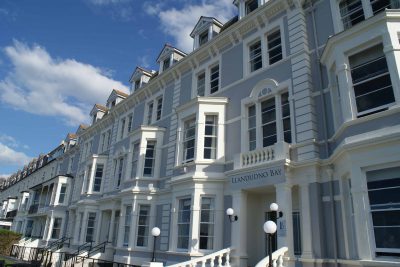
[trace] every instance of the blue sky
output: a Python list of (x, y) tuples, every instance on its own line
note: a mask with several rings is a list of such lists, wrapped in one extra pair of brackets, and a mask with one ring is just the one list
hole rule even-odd
[(68, 132), (75, 132), (79, 124), (89, 122), (89, 111), (95, 103), (104, 103), (113, 88), (125, 91), (129, 90), (129, 78), (136, 66), (157, 70), (156, 59), (163, 46), (167, 42), (186, 52), (192, 52), (192, 39), (188, 36), (201, 15), (217, 17), (221, 22), (225, 22), (236, 14), (236, 9), (231, 0), (214, 1), (210, 0), (194, 1), (172, 0), (168, 1), (110, 0), (0, 0), (0, 177), (7, 176), (21, 168), (33, 157), (49, 152), (63, 140)]

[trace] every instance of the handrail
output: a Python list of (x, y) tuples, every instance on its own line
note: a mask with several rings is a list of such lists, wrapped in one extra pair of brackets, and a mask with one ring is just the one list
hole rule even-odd
[(223, 266), (222, 263), (222, 259), (225, 255), (225, 266), (229, 267), (230, 265), (230, 256), (231, 248), (227, 248), (216, 252), (200, 257), (187, 261), (167, 266), (168, 267), (178, 267), (191, 266), (195, 266), (199, 263), (202, 263), (202, 266), (205, 266), (206, 262), (210, 259), (210, 266), (214, 266), (214, 261), (217, 257), (218, 259), (218, 265), (219, 267)]
[[(283, 247), (279, 249), (272, 253), (272, 258), (273, 266), (279, 267), (283, 267), (283, 257), (286, 252), (287, 254), (288, 248), (289, 247)], [(268, 266), (269, 262), (269, 256), (267, 256), (257, 263), (255, 267), (264, 267)]]
[(58, 246), (62, 246), (65, 242), (65, 241), (71, 239), (68, 237), (63, 237), (59, 239), (54, 241), (48, 245), (47, 244), (46, 249), (50, 250), (54, 248), (54, 247), (61, 248)]
[(88, 251), (90, 251), (91, 250), (93, 241), (88, 241), (90, 242), (87, 242), (79, 246), (76, 252), (76, 253), (78, 256), (80, 252), (84, 249), (89, 248)]
[(107, 243), (111, 243), (107, 241), (105, 241), (91, 248), (88, 252), (87, 257), (89, 258), (91, 255), (92, 254), (96, 252), (101, 251), (101, 253), (104, 253), (105, 251), (105, 247)]

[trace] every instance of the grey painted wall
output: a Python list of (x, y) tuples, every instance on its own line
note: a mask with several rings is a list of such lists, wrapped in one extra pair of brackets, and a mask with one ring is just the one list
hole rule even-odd
[(181, 77), (181, 82), (180, 101), (179, 100), (180, 105), (181, 105), (189, 101), (190, 101), (191, 97), (192, 89), (192, 72), (188, 72), (188, 73)]
[(140, 127), (140, 126), (143, 122), (144, 114), (145, 103), (143, 102), (142, 102), (135, 107), (134, 112), (133, 120), (132, 125), (132, 129), (134, 130)]
[(221, 88), (225, 87), (234, 82), (243, 78), (243, 43), (237, 45), (229, 50), (222, 54), (221, 61)]

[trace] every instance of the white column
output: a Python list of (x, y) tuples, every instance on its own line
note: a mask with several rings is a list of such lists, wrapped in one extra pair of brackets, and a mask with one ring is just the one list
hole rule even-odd
[(79, 233), (79, 229), (80, 225), (79, 225), (81, 221), (81, 213), (79, 212), (77, 210), (75, 214), (76, 222), (74, 225), (73, 234), (73, 239), (74, 243), (79, 243), (78, 237)]
[(103, 211), (101, 210), (99, 210), (98, 214), (96, 229), (95, 227), (96, 231), (94, 241), (98, 243), (99, 243), (100, 237), (100, 232), (102, 223), (102, 219)]
[[(192, 213), (191, 224), (192, 226), (191, 237), (189, 241), (190, 243), (189, 242), (190, 249), (189, 247), (190, 252), (197, 252), (199, 248), (199, 243), (200, 239), (199, 234), (200, 211), (200, 203), (201, 199), (199, 190), (195, 188), (194, 193), (192, 199)], [(194, 242), (194, 240), (198, 240), (198, 242)]]
[(351, 171), (351, 178), (352, 190), (351, 190), (353, 198), (354, 214), (355, 227), (357, 248), (358, 254), (359, 259), (364, 260), (371, 260), (373, 257), (371, 249), (374, 245), (370, 237), (370, 234), (372, 230), (368, 225), (368, 212), (367, 208), (368, 200), (368, 194), (365, 182), (362, 182), (362, 172), (358, 166), (354, 166)]
[(300, 190), (301, 212), (300, 214), (301, 218), (301, 226), (302, 248), (302, 258), (306, 258), (308, 259), (313, 258), (312, 244), (312, 240), (311, 217), (310, 207), (309, 188), (309, 183), (300, 184)]
[(86, 242), (86, 233), (87, 227), (88, 215), (88, 211), (84, 211), (82, 223), (81, 229), (81, 233), (79, 242), (84, 243)]
[[(346, 122), (352, 120), (356, 117), (355, 113), (356, 115), (355, 105), (353, 109), (352, 100), (352, 93), (351, 93), (353, 89), (352, 86), (350, 69), (348, 65), (344, 63), (342, 65), (338, 65), (337, 68), (336, 73), (338, 80), (338, 85), (340, 93), (340, 100), (343, 118), (344, 122)], [(343, 55), (343, 59), (344, 61), (344, 57)]]
[[(277, 224), (277, 233), (278, 249), (284, 246), (288, 247), (288, 256), (292, 259), (294, 258), (293, 233), (292, 205), (292, 185), (285, 183), (275, 184), (276, 190), (276, 201), (279, 206), (279, 210), (283, 212), (283, 217), (278, 219)], [(295, 263), (291, 260), (290, 265), (292, 265)]]
[(111, 212), (110, 224), (108, 236), (108, 242), (112, 242), (113, 240), (113, 236), (115, 220), (115, 211), (113, 208)]
[[(93, 160), (91, 171), (88, 176), (87, 182), (88, 184), (87, 193), (90, 194), (92, 193), (93, 182), (96, 169), (96, 166), (97, 160), (95, 157)], [(122, 181), (121, 182), (122, 184)]]
[(396, 29), (394, 25), (390, 24), (388, 26), (388, 31), (383, 36), (384, 51), (386, 58), (387, 64), (391, 79), (393, 91), (396, 103), (399, 105), (400, 103), (400, 79), (399, 81), (400, 73), (400, 45), (397, 43), (399, 42), (398, 29)]
[(235, 259), (236, 263), (235, 265), (239, 267), (248, 267), (247, 262), (248, 258), (247, 253), (247, 192), (238, 190), (232, 193), (232, 207), (236, 213), (234, 214), (238, 216), (238, 220), (236, 222), (232, 222), (231, 233), (231, 243), (234, 250), (234, 255), (231, 257)]
[(43, 239), (47, 241), (48, 240), (50, 239), (51, 235), (52, 228), (54, 219), (52, 215), (51, 217), (47, 217), (46, 219), (45, 228), (43, 234)]

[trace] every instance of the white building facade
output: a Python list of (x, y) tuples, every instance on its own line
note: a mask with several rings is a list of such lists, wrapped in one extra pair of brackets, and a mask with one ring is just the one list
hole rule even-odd
[[(188, 54), (166, 44), (156, 61), (160, 64), (158, 73), (137, 66), (130, 79), (132, 86), (130, 94), (113, 90), (105, 106), (96, 104), (91, 112), (92, 126), (79, 126), (76, 134), (69, 134), (59, 147), (8, 179), (0, 194), (2, 206), (0, 224), (34, 239), (35, 245), (44, 246), (63, 237), (69, 238), (71, 252), (84, 243), (106, 244), (106, 251), (98, 257), (112, 261), (134, 265), (142, 265), (151, 260), (154, 240), (150, 230), (157, 225), (162, 232), (156, 240), (157, 259), (168, 265), (188, 260), (228, 248), (232, 248), (231, 259), (234, 266), (254, 266), (265, 257), (268, 246), (262, 225), (267, 220), (277, 220), (278, 229), (272, 245), (273, 250), (286, 246), (289, 266), (398, 266), (400, 253), (400, 12), (399, 2), (383, 0), (326, 0), (307, 2), (275, 0), (237, 0), (238, 17), (224, 24), (213, 18), (201, 17), (191, 34), (194, 50)], [(279, 218), (269, 211), (269, 204), (277, 202), (284, 216)], [(226, 208), (233, 208), (238, 220), (232, 222), (225, 214)]]

